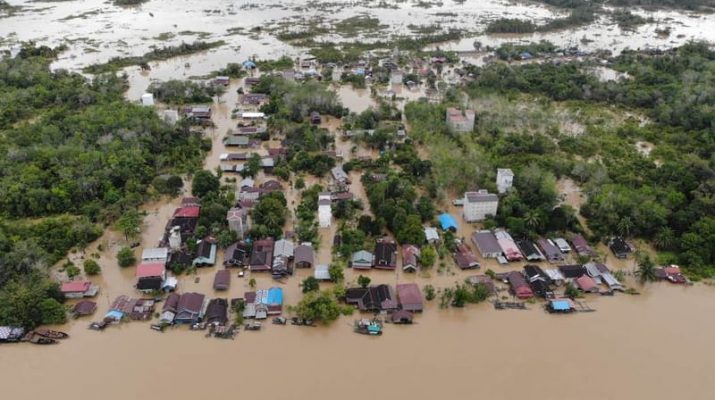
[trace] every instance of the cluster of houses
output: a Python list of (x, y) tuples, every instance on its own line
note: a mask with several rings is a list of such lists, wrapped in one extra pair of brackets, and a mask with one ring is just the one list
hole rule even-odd
[(227, 299), (221, 298), (207, 299), (204, 294), (191, 292), (182, 294), (172, 293), (168, 295), (162, 307), (162, 310), (159, 318), (162, 325), (181, 324), (196, 325), (194, 324), (204, 323), (208, 325), (225, 326), (229, 320), (228, 316), (229, 304)]
[[(365, 312), (385, 312), (392, 313), (400, 310), (411, 313), (422, 312), (424, 307), (423, 299), (421, 291), (418, 285), (414, 283), (406, 283), (402, 284), (397, 284), (394, 288), (390, 285), (386, 284), (375, 285), (366, 287), (361, 287), (347, 288), (345, 296), (345, 302), (356, 307), (359, 310)], [(403, 318), (409, 316), (402, 314)]]
[(311, 243), (301, 243), (297, 245), (291, 240), (287, 238), (276, 240), (270, 237), (254, 241), (250, 247), (243, 241), (236, 242), (226, 248), (225, 252), (224, 263), (226, 267), (238, 267), (247, 268), (252, 272), (270, 272), (274, 278), (279, 279), (293, 274), (294, 268), (309, 268), (313, 266), (314, 260), (314, 250)]
[(561, 265), (555, 268), (543, 269), (537, 265), (529, 264), (524, 267), (522, 271), (512, 271), (496, 275), (510, 286), (510, 292), (518, 298), (523, 299), (534, 297), (549, 298), (553, 297), (553, 288), (567, 284), (571, 284), (584, 293), (600, 293), (602, 286), (608, 292), (623, 291), (624, 287), (612, 273), (607, 266), (601, 263), (590, 262), (583, 265), (576, 264), (570, 265)]

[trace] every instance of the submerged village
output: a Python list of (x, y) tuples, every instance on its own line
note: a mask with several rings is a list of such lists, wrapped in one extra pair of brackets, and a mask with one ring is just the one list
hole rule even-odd
[[(633, 283), (639, 267), (655, 279), (678, 284), (689, 283), (677, 265), (643, 267), (625, 230), (614, 228), (611, 235), (594, 242), (575, 217), (566, 213), (548, 234), (535, 234), (522, 226), (512, 230), (496, 222), (500, 207), (513, 207), (508, 197), (526, 171), (505, 164), (481, 173), (490, 178), (484, 185), (436, 197), (426, 182), (434, 167), (426, 143), (414, 137), (405, 109), (407, 103), (445, 105), (430, 123), (457, 137), (473, 132), (480, 112), (449, 90), (474, 80), (470, 65), (451, 53), (436, 51), (425, 57), (415, 57), (396, 49), (380, 57), (371, 55), (343, 65), (310, 57), (272, 61), (245, 60), (199, 83), (154, 83), (138, 102), (155, 111), (168, 124), (202, 135), (212, 141), (203, 170), (185, 179), (172, 175), (158, 177), (153, 185), (172, 188), (171, 198), (120, 218), (114, 233), (57, 265), (55, 274), (69, 313), (91, 329), (99, 331), (139, 320), (158, 332), (183, 326), (216, 338), (235, 338), (239, 330), (260, 331), (270, 325), (318, 326), (339, 318), (355, 320), (351, 329), (360, 334), (381, 336), (386, 324), (413, 324), (430, 301), (444, 308), (489, 301), (496, 310), (541, 310), (558, 314), (595, 311), (588, 301), (595, 296), (639, 294)], [(27, 331), (21, 326), (0, 327), (0, 340), (52, 344), (68, 336), (58, 326)], [(116, 267), (132, 288), (111, 289), (113, 282), (100, 283), (87, 265), (96, 265), (102, 245), (117, 253), (112, 265), (102, 262), (101, 271)], [(565, 177), (557, 186), (564, 188), (557, 203), (577, 210), (584, 200), (574, 182)], [(212, 100), (172, 105), (172, 97), (199, 96), (210, 92)], [(562, 58), (589, 57), (589, 54), (561, 53)], [(522, 61), (532, 58), (524, 51), (517, 56)], [(83, 264), (85, 273), (71, 270)], [(530, 228), (541, 222), (525, 220)]]

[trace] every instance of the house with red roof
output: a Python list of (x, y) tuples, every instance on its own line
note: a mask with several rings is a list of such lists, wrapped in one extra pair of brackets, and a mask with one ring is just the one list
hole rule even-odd
[(141, 291), (146, 292), (150, 292), (154, 290), (160, 290), (166, 278), (166, 273), (165, 264), (160, 262), (145, 262), (139, 265), (138, 265), (134, 276), (137, 278), (136, 288)]
[(574, 280), (576, 284), (579, 289), (584, 292), (595, 293), (599, 291), (598, 285), (596, 283), (590, 276), (586, 275), (582, 275), (582, 276)]
[(68, 282), (63, 282), (60, 287), (60, 290), (64, 297), (68, 299), (88, 297), (95, 297), (99, 290), (98, 286), (94, 285), (89, 281), (70, 281)]
[(507, 279), (510, 285), (512, 293), (517, 297), (521, 299), (526, 299), (535, 296), (531, 288), (523, 274), (517, 271), (513, 271), (508, 274)]

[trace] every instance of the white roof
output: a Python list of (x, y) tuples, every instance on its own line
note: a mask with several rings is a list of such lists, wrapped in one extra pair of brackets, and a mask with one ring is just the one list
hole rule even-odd
[(242, 118), (247, 118), (251, 119), (264, 118), (265, 116), (265, 114), (261, 112), (243, 112), (241, 115)]
[(163, 248), (152, 248), (144, 249), (142, 253), (142, 260), (159, 260), (163, 259), (165, 260), (168, 256), (168, 248), (161, 247)]
[(320, 280), (330, 280), (329, 270), (329, 266), (327, 265), (316, 265), (315, 267), (314, 274), (314, 278)]
[(439, 240), (439, 235), (437, 229), (432, 227), (425, 227), (424, 230), (425, 236), (427, 241), (435, 240)]
[(601, 276), (602, 279), (610, 289), (617, 289), (622, 290), (623, 288), (622, 284), (610, 273), (602, 273)]
[(545, 273), (551, 280), (556, 281), (561, 281), (565, 279), (565, 278), (561, 272), (557, 269), (545, 269), (544, 271)]
[(174, 289), (176, 288), (178, 283), (178, 279), (175, 277), (171, 276), (166, 278), (162, 286), (162, 288), (169, 288)]
[(509, 176), (513, 176), (514, 175), (511, 169), (505, 168), (498, 168), (497, 171), (499, 175)]
[(228, 158), (228, 153), (221, 153), (219, 159), (223, 161), (227, 160)]
[(293, 257), (294, 253), (294, 244), (290, 241), (285, 239), (281, 239), (276, 241), (274, 245), (274, 257), (284, 256), (285, 257)]
[(594, 278), (601, 276), (602, 276), (602, 274), (595, 263), (591, 262), (588, 263), (584, 265), (584, 266), (589, 276), (593, 277)]

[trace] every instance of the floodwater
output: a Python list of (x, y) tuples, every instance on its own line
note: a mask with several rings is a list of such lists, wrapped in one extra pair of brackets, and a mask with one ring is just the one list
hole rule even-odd
[[(356, 316), (342, 317), (330, 327), (307, 328), (269, 325), (261, 332), (241, 332), (234, 341), (208, 339), (183, 327), (160, 333), (150, 330), (148, 322), (128, 322), (99, 333), (86, 329), (90, 319), (73, 320), (60, 328), (72, 337), (58, 346), (36, 347), (28, 344), (0, 345), (0, 373), (3, 393), (12, 398), (106, 399), (147, 398), (190, 399), (223, 396), (259, 396), (270, 399), (360, 399), (376, 395), (381, 398), (484, 397), (499, 399), (529, 398), (629, 399), (712, 398), (706, 386), (715, 362), (709, 350), (715, 330), (713, 287), (700, 283), (688, 288), (656, 283), (643, 288), (628, 279), (643, 295), (587, 296), (585, 300), (598, 312), (561, 316), (547, 315), (536, 302), (528, 311), (494, 311), (489, 304), (441, 311), (432, 301), (413, 326), (387, 326), (381, 339), (352, 334), (350, 326)], [(227, 44), (207, 52), (151, 64), (149, 73), (130, 66), (128, 99), (136, 101), (152, 80), (182, 79), (202, 75), (249, 57), (300, 56), (304, 51), (284, 44), (265, 31), (248, 33), (253, 28), (286, 19), (328, 14), (340, 20), (364, 11), (376, 16), (394, 32), (405, 32), (409, 23), (482, 28), (487, 20), (507, 16), (545, 20), (554, 15), (551, 10), (534, 4), (514, 4), (498, 0), (434, 3), (432, 8), (419, 7), (417, 2), (381, 2), (378, 8), (370, 2), (334, 1), (317, 8), (312, 1), (229, 1), (153, 0), (138, 7), (118, 8), (103, 0), (47, 2), (9, 0), (27, 8), (9, 17), (0, 17), (0, 48), (25, 39), (53, 45), (69, 41), (70, 48), (53, 67), (75, 69), (119, 55), (140, 55), (154, 46), (201, 40), (226, 40)], [(606, 21), (565, 33), (504, 37), (478, 35), (443, 46), (464, 51), (478, 61), (484, 54), (473, 52), (473, 40), (494, 45), (502, 41), (548, 39), (561, 45), (574, 44), (586, 35), (585, 48), (670, 47), (695, 37), (715, 40), (715, 17), (666, 11), (647, 14), (658, 21), (626, 34)], [(95, 320), (101, 317), (118, 294), (139, 295), (134, 289), (134, 268), (119, 269), (114, 254), (127, 242), (119, 233), (109, 230), (83, 252), (68, 256), (75, 264), (96, 253), (103, 272), (89, 279), (101, 287)], [(293, 277), (277, 283), (264, 273), (239, 278), (233, 271), (231, 289), (221, 293), (212, 289), (213, 278), (224, 258), (219, 250), (217, 266), (179, 277), (179, 292), (198, 291), (210, 297), (241, 297), (254, 277), (258, 288), (283, 287), (286, 304), (296, 304), (302, 296), (299, 284), (313, 269), (297, 270)], [(448, 256), (431, 269), (415, 274), (380, 271), (361, 272), (377, 283), (413, 282), (445, 289), (475, 273), (457, 270)], [(238, 121), (230, 117), (237, 101), (240, 82), (234, 80), (213, 106), (215, 127), (204, 130), (214, 145), (203, 166), (214, 171), (225, 148), (221, 139)], [(179, 199), (162, 198), (146, 204), (141, 245), (136, 251), (156, 245)], [(346, 159), (377, 156), (376, 152), (339, 137), (340, 122), (329, 118), (322, 124), (336, 135), (335, 147)], [(357, 113), (375, 104), (369, 92), (341, 86), (337, 91), (344, 104)], [(316, 264), (332, 262), (331, 241), (340, 221), (334, 221), (330, 229), (321, 229), (321, 245), (317, 251)], [(585, 199), (572, 181), (559, 181), (566, 202), (578, 208)], [(450, 204), (442, 207), (460, 220), (458, 236), (467, 238), (480, 225), (461, 223), (460, 210)], [(412, 100), (425, 96), (423, 87), (413, 91), (398, 85), (391, 87), (397, 97)], [(505, 271), (520, 269), (522, 264), (504, 266), (479, 258), (483, 270)], [(366, 197), (357, 172), (351, 172), (351, 189), (360, 199)], [(300, 202), (300, 193), (283, 181), (290, 209)], [(608, 260), (609, 266), (631, 273), (635, 261)], [(656, 37), (654, 28), (666, 24), (673, 29), (669, 38)], [(346, 282), (354, 285), (358, 275), (346, 269)], [(274, 140), (254, 151), (266, 155), (266, 146), (278, 147)], [(329, 181), (306, 177), (307, 185)], [(256, 183), (273, 178), (260, 173)], [(170, 32), (166, 40), (151, 39)]]
[(290, 326), (269, 326), (262, 332), (241, 332), (233, 342), (204, 338), (201, 333), (177, 329), (161, 334), (150, 330), (146, 323), (129, 323), (100, 333), (86, 330), (83, 323), (74, 324), (69, 332), (72, 338), (57, 346), (38, 349), (28, 345), (2, 345), (0, 369), (4, 392), (23, 399), (57, 398), (90, 399), (162, 398), (185, 399), (225, 396), (272, 398), (364, 399), (366, 393), (378, 393), (381, 398), (433, 398), (464, 396), (502, 399), (529, 398), (630, 399), (711, 399), (706, 385), (715, 362), (710, 351), (715, 320), (705, 317), (714, 313), (713, 288), (699, 285), (691, 288), (672, 287), (660, 284), (649, 287), (641, 296), (602, 298), (589, 302), (598, 312), (563, 316), (546, 315), (536, 307), (528, 311), (496, 311), (486, 304), (459, 310), (439, 310), (432, 304), (413, 326), (387, 326), (384, 336), (375, 339), (352, 334), (346, 317), (329, 327), (305, 328)]

